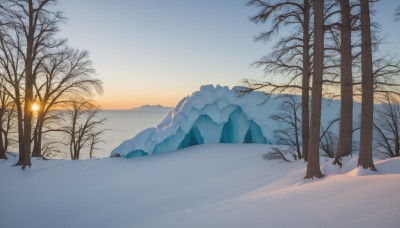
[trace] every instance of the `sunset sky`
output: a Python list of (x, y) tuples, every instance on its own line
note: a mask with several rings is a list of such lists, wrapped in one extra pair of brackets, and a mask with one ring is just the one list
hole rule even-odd
[[(127, 109), (146, 104), (161, 104), (167, 106), (174, 106), (184, 97), (199, 89), (202, 84), (217, 84), (231, 86), (240, 85), (243, 78), (262, 79), (263, 70), (250, 67), (251, 63), (268, 52), (271, 44), (254, 41), (254, 36), (265, 29), (266, 25), (255, 25), (247, 19), (258, 10), (253, 7), (246, 7), (246, 0), (120, 0), (116, 1), (102, 0), (66, 0), (59, 2), (58, 7), (68, 19), (67, 23), (62, 25), (60, 36), (68, 39), (70, 46), (89, 51), (97, 73), (97, 77), (103, 80), (105, 89), (104, 95), (96, 100), (104, 109)], [(384, 0), (375, 7), (377, 11), (375, 18), (382, 26), (382, 33), (387, 36), (383, 50), (400, 51), (400, 22), (394, 22), (394, 11), (400, 2), (392, 0)]]

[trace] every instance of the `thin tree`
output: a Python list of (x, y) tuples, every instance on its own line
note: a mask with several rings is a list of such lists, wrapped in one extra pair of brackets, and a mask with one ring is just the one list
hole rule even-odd
[[(288, 83), (280, 85), (269, 82), (264, 83), (245, 81), (251, 91), (263, 88), (272, 88), (271, 93), (280, 91), (284, 91), (288, 89), (300, 89), (302, 96), (302, 138), (303, 147), (302, 150), (304, 158), (307, 162), (308, 156), (309, 114), (309, 101), (310, 79), (312, 70), (311, 61), (311, 43), (312, 29), (310, 28), (311, 6), (311, 0), (282, 0), (274, 2), (258, 0), (250, 0), (247, 5), (253, 5), (262, 8), (260, 12), (250, 19), (256, 23), (264, 23), (268, 20), (272, 20), (272, 28), (266, 32), (260, 34), (256, 40), (269, 40), (271, 36), (277, 32), (283, 25), (294, 25), (297, 31), (293, 34), (283, 38), (278, 42), (275, 49), (276, 51), (269, 56), (263, 58), (254, 64), (259, 66), (263, 66), (270, 71), (274, 71), (281, 74), (283, 73), (291, 76)], [(296, 81), (300, 76), (300, 86)]]
[(103, 117), (103, 119), (98, 117), (98, 113), (99, 109), (89, 101), (82, 101), (78, 100), (76, 101), (72, 101), (68, 104), (67, 119), (67, 125), (63, 128), (69, 140), (68, 146), (69, 144), (71, 160), (79, 160), (82, 150), (89, 147), (89, 154), (92, 154), (96, 147), (96, 144), (100, 143), (99, 137), (104, 130), (98, 128), (103, 124), (105, 120)]
[(280, 160), (286, 162), (291, 162), (291, 160), (286, 157), (288, 153), (289, 154), (294, 158), (292, 159), (296, 160), (296, 155), (293, 150), (290, 149), (288, 150), (277, 147), (272, 147), (270, 151), (269, 151), (265, 154), (263, 154), (263, 158), (267, 160)]
[(2, 83), (4, 82), (3, 78), (0, 78), (0, 159), (7, 159), (6, 153), (8, 148), (12, 141), (10, 137), (10, 134), (14, 124), (15, 112), (15, 104), (12, 100), (6, 89), (5, 85)]
[(341, 83), (341, 103), (339, 135), (338, 145), (337, 150), (333, 164), (337, 164), (341, 167), (341, 158), (345, 156), (351, 155), (352, 151), (352, 143), (353, 121), (353, 90), (352, 67), (352, 54), (351, 33), (352, 29), (351, 20), (351, 11), (350, 4), (349, 0), (339, 0), (340, 4), (341, 19), (340, 30), (341, 43), (340, 44), (340, 53), (341, 59), (340, 63)]
[(311, 113), (310, 126), (309, 145), (308, 156), (307, 169), (305, 179), (311, 179), (315, 177), (320, 178), (324, 177), (320, 169), (319, 153), (320, 135), (321, 112), (322, 94), (322, 86), (324, 66), (324, 35), (325, 31), (324, 22), (324, 0), (313, 0), (314, 14), (314, 56), (313, 60), (314, 64), (314, 73), (312, 83), (312, 96)]
[(372, 154), (373, 123), (373, 116), (374, 94), (373, 85), (374, 87), (373, 76), (372, 45), (371, 44), (371, 26), (370, 19), (369, 0), (360, 0), (361, 14), (361, 60), (362, 82), (361, 88), (362, 92), (361, 117), (360, 136), (360, 145), (358, 162), (358, 166), (361, 166), (365, 169), (370, 169), (376, 171), (373, 161)]
[[(38, 77), (35, 83), (35, 99), (41, 108), (38, 110), (36, 124), (33, 136), (33, 140), (34, 144), (33, 149), (32, 156), (37, 157), (41, 157), (42, 143), (43, 134), (56, 131), (60, 130), (49, 128), (51, 121), (57, 118), (57, 114), (53, 110), (68, 102), (72, 99), (78, 97), (89, 97), (95, 94), (101, 94), (103, 90), (102, 83), (100, 80), (92, 78), (94, 71), (87, 51), (81, 51), (69, 48), (67, 48), (57, 52), (42, 62), (41, 66), (42, 72)], [(43, 131), (46, 126), (48, 126), (45, 132)]]
[(101, 137), (104, 133), (107, 130), (105, 129), (98, 129), (97, 131), (90, 134), (89, 137), (89, 157), (92, 158), (94, 153), (99, 149), (97, 146), (102, 143), (106, 143)]
[(270, 116), (271, 119), (277, 122), (280, 127), (281, 128), (275, 131), (275, 136), (277, 144), (282, 145), (288, 145), (289, 147), (287, 151), (281, 153), (283, 154), (290, 153), (295, 160), (302, 158), (301, 145), (300, 141), (301, 137), (301, 120), (298, 114), (298, 111), (301, 107), (301, 103), (297, 101), (295, 95), (283, 95), (278, 98), (283, 100), (279, 108), (280, 112), (276, 114)]
[(376, 117), (374, 123), (375, 133), (376, 137), (374, 137), (376, 148), (379, 152), (378, 156), (382, 158), (399, 157), (400, 155), (400, 105), (397, 96), (387, 93), (384, 102), (376, 111)]
[(320, 147), (321, 151), (321, 156), (329, 157), (330, 158), (334, 158), (337, 150), (338, 139), (337, 135), (332, 129), (335, 123), (339, 121), (339, 119), (335, 119), (331, 121), (330, 121), (328, 125), (326, 126), (321, 125)]

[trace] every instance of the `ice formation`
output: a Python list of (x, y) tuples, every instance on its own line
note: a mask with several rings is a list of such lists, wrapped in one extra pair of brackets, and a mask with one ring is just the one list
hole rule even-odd
[[(253, 92), (247, 95), (242, 96), (238, 96), (236, 88), (230, 89), (228, 87), (205, 85), (200, 88), (200, 91), (195, 92), (190, 96), (184, 98), (179, 103), (166, 117), (157, 127), (146, 129), (133, 138), (125, 141), (111, 152), (111, 156), (122, 156), (128, 158), (168, 152), (200, 144), (229, 143), (250, 143), (273, 144), (273, 139), (274, 130), (278, 128), (277, 123), (269, 119), (270, 115), (275, 114), (280, 103), (275, 98), (280, 95), (274, 95), (269, 101), (265, 103), (265, 93), (259, 92)], [(339, 109), (340, 102), (324, 102), (327, 109), (322, 117), (323, 121), (337, 118)]]

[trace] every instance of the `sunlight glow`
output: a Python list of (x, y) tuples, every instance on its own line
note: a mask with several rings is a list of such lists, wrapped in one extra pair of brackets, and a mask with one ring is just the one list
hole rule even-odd
[(32, 111), (37, 112), (40, 108), (38, 104), (34, 103), (31, 108), (32, 108)]

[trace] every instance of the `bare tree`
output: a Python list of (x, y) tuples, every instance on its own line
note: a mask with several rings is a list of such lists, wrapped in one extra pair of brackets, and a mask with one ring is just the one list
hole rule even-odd
[(373, 113), (374, 97), (373, 99), (374, 92), (373, 88), (374, 84), (373, 79), (373, 65), (372, 56), (371, 33), (370, 13), (369, 6), (369, 0), (360, 0), (361, 12), (361, 34), (362, 38), (361, 45), (361, 53), (362, 83), (361, 87), (362, 91), (361, 117), (360, 136), (360, 148), (359, 153), (358, 166), (361, 166), (365, 169), (369, 169), (377, 171), (373, 162), (372, 155), (372, 146), (373, 124)]
[(22, 96), (23, 94), (22, 83), (24, 76), (24, 56), (18, 47), (21, 47), (23, 42), (21, 31), (15, 29), (13, 23), (9, 23), (10, 19), (8, 18), (7, 12), (0, 3), (0, 15), (2, 22), (0, 22), (0, 62), (1, 76), (3, 79), (3, 88), (13, 100), (15, 104), (17, 115), (18, 138), (19, 158), (17, 164), (22, 165), (23, 157), (23, 113), (22, 108), (23, 100)]
[[(278, 123), (279, 129), (275, 131), (274, 135), (276, 144), (281, 145), (285, 145), (285, 147), (273, 147), (271, 151), (264, 155), (264, 158), (268, 160), (276, 160), (291, 161), (287, 156), (293, 157), (293, 160), (301, 159), (301, 141), (300, 143), (301, 135), (301, 120), (298, 115), (298, 111), (301, 107), (301, 103), (296, 100), (296, 96), (287, 94), (277, 98), (279, 99), (284, 99), (279, 108), (280, 112), (270, 116), (270, 118)], [(340, 119), (334, 119), (324, 126), (321, 122), (320, 131), (321, 132), (320, 139), (320, 145), (321, 155), (327, 157), (334, 158), (336, 153), (338, 138), (336, 133), (332, 129), (339, 120)]]
[(280, 112), (271, 116), (270, 118), (278, 123), (280, 129), (276, 130), (275, 133), (276, 143), (280, 145), (288, 145), (289, 147), (286, 151), (291, 154), (295, 160), (302, 158), (301, 145), (301, 120), (298, 115), (298, 111), (301, 107), (301, 103), (296, 100), (296, 95), (288, 95), (283, 95), (277, 98), (283, 100), (279, 108)]
[(69, 139), (70, 156), (72, 160), (78, 160), (83, 149), (90, 147), (89, 148), (89, 154), (91, 155), (94, 151), (98, 143), (103, 142), (98, 138), (104, 130), (98, 128), (104, 123), (105, 119), (98, 118), (98, 113), (99, 109), (89, 101), (76, 100), (78, 101), (73, 101), (68, 104), (67, 119), (67, 125), (63, 129), (67, 135)]
[(47, 160), (56, 156), (60, 153), (62, 153), (63, 152), (59, 149), (59, 145), (62, 144), (61, 142), (57, 141), (47, 141), (47, 142), (43, 144), (42, 149), (42, 159)]
[(101, 137), (106, 130), (107, 129), (98, 129), (97, 131), (90, 134), (89, 137), (89, 157), (92, 158), (94, 153), (99, 149), (97, 146), (102, 143), (106, 143)]
[(34, 85), (41, 63), (44, 59), (48, 58), (50, 50), (63, 44), (64, 40), (58, 40), (53, 37), (58, 30), (58, 24), (65, 19), (60, 11), (54, 12), (51, 8), (56, 1), (54, 0), (28, 0), (24, 1), (16, 0), (10, 0), (1, 5), (1, 7), (7, 19), (6, 23), (12, 26), (11, 32), (14, 31), (21, 37), (22, 42), (16, 47), (23, 57), (24, 67), (24, 95), (23, 142), (23, 156), (17, 164), (21, 164), (23, 169), (27, 166), (31, 167), (31, 145), (32, 123), (32, 106), (34, 102)]
[(10, 137), (10, 134), (14, 124), (15, 114), (15, 104), (10, 97), (10, 96), (5, 88), (4, 82), (3, 78), (0, 78), (0, 159), (7, 159), (6, 154), (7, 150), (9, 146), (13, 141)]
[(324, 35), (325, 31), (324, 22), (324, 0), (313, 0), (314, 14), (314, 59), (313, 57), (314, 73), (312, 83), (312, 94), (311, 115), (310, 124), (309, 145), (308, 156), (307, 169), (305, 179), (310, 179), (315, 177), (320, 178), (324, 177), (320, 169), (319, 154), (320, 134), (321, 112), (322, 94), (322, 90), (324, 59)]
[(395, 16), (396, 20), (400, 20), (400, 5), (396, 10), (395, 12)]
[(376, 115), (374, 123), (375, 133), (376, 138), (374, 139), (376, 148), (379, 152), (378, 156), (382, 158), (395, 157), (400, 157), (400, 106), (399, 101), (396, 96), (391, 94), (387, 93), (383, 104), (375, 111)]
[[(37, 117), (33, 138), (34, 143), (32, 156), (37, 157), (41, 156), (43, 134), (60, 130), (48, 128), (51, 126), (51, 121), (57, 118), (57, 113), (52, 112), (52, 110), (58, 108), (65, 103), (70, 101), (73, 97), (89, 97), (94, 94), (98, 93), (102, 93), (103, 88), (100, 80), (91, 77), (94, 72), (91, 62), (88, 57), (88, 52), (66, 48), (52, 55), (41, 63), (42, 74), (38, 74), (38, 77), (34, 85), (35, 87), (35, 99), (38, 103), (40, 107)], [(47, 124), (48, 127), (44, 132), (43, 129)]]
[(263, 154), (263, 158), (267, 160), (279, 160), (287, 162), (292, 162), (286, 156), (289, 154), (296, 160), (295, 156), (297, 155), (290, 149), (284, 149), (276, 147), (273, 147), (272, 146), (271, 151), (267, 152), (269, 153)]
[(321, 128), (320, 145), (321, 155), (326, 157), (333, 158), (335, 157), (337, 149), (338, 143), (338, 138), (336, 133), (332, 131), (332, 127), (339, 121), (339, 119), (335, 119), (331, 121), (330, 121), (328, 125), (325, 128), (321, 123)]
[(302, 126), (303, 146), (302, 150), (304, 159), (307, 160), (308, 156), (309, 116), (309, 100), (310, 80), (312, 69), (311, 59), (312, 55), (311, 50), (312, 29), (310, 28), (311, 14), (311, 0), (286, 0), (274, 1), (250, 0), (247, 5), (254, 5), (262, 10), (250, 19), (256, 23), (264, 23), (269, 20), (272, 20), (272, 26), (268, 31), (260, 34), (256, 40), (269, 40), (272, 35), (278, 32), (281, 27), (285, 25), (290, 25), (295, 28), (296, 32), (286, 37), (281, 38), (277, 43), (274, 49), (275, 51), (255, 63), (255, 65), (266, 68), (266, 74), (276, 73), (281, 75), (283, 74), (289, 76), (289, 81), (285, 84), (274, 84), (272, 81), (260, 82), (244, 80), (248, 87), (247, 92), (264, 88), (271, 89), (270, 93), (281, 92), (292, 89), (300, 89), (302, 94)]

